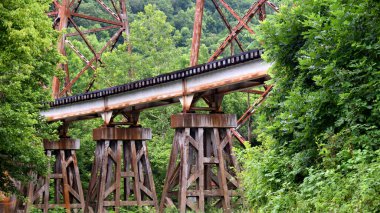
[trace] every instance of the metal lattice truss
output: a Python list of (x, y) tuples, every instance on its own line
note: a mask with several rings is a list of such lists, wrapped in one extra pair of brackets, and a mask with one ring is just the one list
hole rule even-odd
[[(245, 52), (242, 45), (238, 38), (238, 34), (245, 29), (251, 34), (256, 34), (248, 25), (251, 20), (252, 20), (256, 15), (261, 22), (266, 18), (266, 4), (275, 11), (278, 12), (278, 8), (274, 4), (269, 1), (265, 0), (261, 0), (254, 2), (244, 15), (245, 16), (241, 17), (223, 0), (212, 0), (213, 3), (224, 23), (230, 32), (223, 42), (209, 59), (208, 61), (212, 61), (217, 59), (224, 51), (228, 46), (233, 44), (234, 40), (238, 44), (240, 51)], [(224, 7), (238, 22), (236, 26), (232, 28), (225, 15), (221, 10), (220, 5)]]
[[(261, 0), (255, 1), (242, 17), (237, 14), (225, 0), (211, 0), (222, 20), (229, 32), (228, 35), (209, 59), (208, 62), (215, 61), (225, 50), (229, 45), (231, 48), (231, 54), (234, 54), (234, 43), (236, 43), (242, 53), (245, 51), (242, 43), (237, 36), (245, 29), (251, 34), (256, 34), (248, 25), (255, 16), (262, 22), (266, 17), (266, 6), (268, 6), (275, 11), (278, 12), (278, 7), (268, 0)], [(200, 45), (203, 13), (205, 0), (196, 0), (196, 9), (194, 23), (193, 37), (191, 50), (190, 63), (191, 67), (197, 65)], [(238, 141), (242, 143), (247, 140), (238, 132), (239, 128), (246, 123), (246, 122), (266, 98), (272, 87), (264, 85), (264, 91), (256, 91), (256, 93), (261, 95), (240, 118), (238, 122), (238, 126), (236, 129), (232, 129), (232, 133)], [(226, 14), (224, 14), (222, 8), (225, 8), (239, 23), (233, 28), (227, 18)], [(245, 90), (252, 94), (252, 91)]]
[[(111, 19), (106, 19), (85, 14), (79, 12), (79, 10), (82, 0), (53, 0), (53, 11), (49, 12), (48, 15), (54, 18), (53, 26), (56, 30), (61, 31), (68, 28), (73, 28), (75, 32), (71, 33), (62, 34), (58, 43), (58, 49), (61, 54), (65, 56), (67, 48), (69, 48), (83, 61), (84, 65), (79, 71), (75, 72), (70, 71), (69, 68), (68, 63), (60, 64), (59, 66), (65, 73), (64, 83), (62, 86), (59, 77), (53, 77), (52, 89), (54, 98), (58, 98), (70, 94), (73, 86), (78, 80), (87, 70), (91, 69), (95, 71), (97, 67), (97, 62), (101, 62), (101, 57), (104, 52), (108, 50), (112, 50), (123, 33), (125, 33), (127, 41), (129, 37), (129, 25), (127, 15), (125, 0), (108, 0), (107, 3), (112, 5), (108, 5), (101, 0), (96, 0), (97, 3), (110, 18)], [(96, 50), (87, 37), (88, 34), (104, 31), (109, 31), (115, 29), (116, 30), (105, 44), (100, 50)], [(86, 58), (74, 44), (68, 39), (75, 36), (79, 36), (83, 41), (91, 53), (91, 58)], [(101, 23), (102, 25), (96, 28), (86, 30), (82, 30), (75, 20), (80, 19)], [(90, 90), (94, 83), (96, 76), (96, 71), (94, 74), (87, 87), (86, 92)], [(130, 45), (127, 51), (131, 51)], [(69, 75), (75, 73), (74, 77)]]
[[(266, 18), (266, 6), (268, 6), (274, 10), (274, 11), (278, 12), (278, 7), (271, 2), (267, 0), (261, 0), (255, 1), (243, 16), (239, 16), (225, 0), (211, 0), (213, 3), (224, 24), (229, 31), (228, 35), (211, 57), (209, 58), (208, 62), (216, 60), (225, 50), (230, 44), (232, 51), (233, 49), (233, 43), (236, 42), (241, 52), (244, 52), (244, 48), (242, 43), (238, 37), (239, 33), (245, 29), (251, 34), (256, 34), (249, 26), (249, 24), (254, 17), (258, 17), (259, 20), (262, 21)], [(196, 0), (196, 7), (194, 23), (193, 30), (193, 37), (191, 51), (190, 62), (190, 66), (195, 66), (198, 62), (198, 58), (200, 45), (202, 26), (203, 12), (204, 8), (205, 0)], [(224, 14), (222, 8), (225, 8), (239, 23), (234, 27), (232, 27), (227, 18), (226, 14)]]

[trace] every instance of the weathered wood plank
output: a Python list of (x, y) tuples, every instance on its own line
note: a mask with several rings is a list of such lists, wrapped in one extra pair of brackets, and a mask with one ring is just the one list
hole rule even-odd
[[(188, 159), (189, 145), (189, 141), (184, 137), (185, 140), (180, 143), (180, 148), (181, 152), (180, 154), (181, 158), (180, 161), (181, 165), (180, 172), (180, 176), (179, 174), (180, 179), (179, 188), (180, 188), (179, 195), (179, 210), (181, 213), (185, 213), (186, 209), (187, 199), (187, 195), (186, 190), (187, 192), (188, 168)], [(186, 127), (185, 131), (185, 135), (189, 135), (190, 133), (190, 129)]]
[(79, 196), (79, 201), (81, 205), (81, 209), (83, 210), (85, 209), (85, 205), (84, 196), (83, 190), (80, 178), (79, 169), (77, 164), (77, 160), (76, 153), (73, 149), (71, 152), (71, 154), (73, 158), (73, 163), (75, 175), (76, 182), (77, 188), (76, 186)]
[(64, 150), (60, 150), (61, 160), (62, 171), (63, 181), (64, 186), (63, 189), (63, 193), (64, 201), (66, 212), (70, 212), (71, 211), (70, 204), (69, 187), (67, 172), (67, 168), (65, 152)]
[(121, 210), (119, 209), (120, 205), (120, 200), (121, 190), (120, 186), (121, 178), (121, 168), (122, 150), (122, 141), (120, 140), (117, 141), (116, 150), (116, 159), (115, 164), (116, 162), (115, 170), (116, 168), (115, 175), (115, 183), (114, 181), (115, 189), (115, 194), (114, 198), (115, 202), (115, 212), (117, 213)]
[(134, 194), (137, 200), (137, 204), (140, 205), (141, 205), (141, 196), (139, 184), (139, 178), (138, 165), (136, 157), (137, 157), (136, 150), (136, 145), (134, 140), (133, 139), (130, 143), (131, 147), (131, 157), (132, 169), (134, 173)]
[(230, 204), (230, 198), (228, 194), (228, 190), (225, 171), (225, 166), (223, 156), (223, 149), (221, 146), (220, 141), (219, 130), (216, 128), (214, 128), (214, 141), (215, 145), (217, 148), (219, 163), (218, 178), (219, 176), (220, 189), (222, 192), (223, 196), (223, 200), (222, 202), (224, 211), (226, 212), (230, 212), (231, 211)]
[(152, 195), (150, 196), (152, 199), (153, 200), (156, 211), (160, 210), (159, 209), (158, 206), (158, 202), (155, 187), (155, 185), (152, 172), (151, 165), (148, 156), (148, 149), (145, 141), (142, 141), (142, 144), (143, 148), (145, 155), (144, 153), (145, 159), (145, 164), (147, 171), (147, 173), (149, 181), (149, 186), (152, 193)]
[(110, 142), (109, 140), (105, 140), (104, 143), (102, 157), (101, 163), (100, 180), (100, 184), (98, 193), (97, 208), (96, 206), (97, 212), (103, 212), (104, 200), (105, 188), (106, 182), (107, 168), (108, 156), (108, 152), (107, 152)]
[(199, 128), (196, 133), (196, 140), (198, 143), (198, 161), (199, 181), (199, 186), (198, 184), (199, 196), (198, 200), (199, 210), (200, 212), (204, 212), (205, 211), (204, 206), (204, 191), (205, 183), (204, 185), (205, 180), (204, 167), (204, 158), (205, 160), (204, 153), (204, 145), (203, 141), (204, 137), (204, 132), (203, 128)]
[(165, 180), (163, 191), (160, 204), (159, 211), (160, 213), (164, 212), (165, 205), (167, 201), (167, 196), (170, 189), (170, 187), (171, 183), (175, 180), (172, 180), (172, 177), (174, 173), (176, 166), (177, 157), (178, 155), (179, 141), (182, 134), (181, 131), (176, 130), (173, 141), (172, 148), (171, 152), (168, 166), (166, 175)]

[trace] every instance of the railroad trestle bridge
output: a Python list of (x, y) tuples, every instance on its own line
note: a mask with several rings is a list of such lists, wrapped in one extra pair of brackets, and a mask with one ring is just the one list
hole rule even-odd
[[(59, 129), (59, 141), (44, 141), (44, 147), (48, 156), (56, 159), (53, 171), (47, 177), (36, 177), (35, 181), (26, 186), (19, 186), (21, 191), (27, 196), (28, 202), (18, 205), (19, 210), (28, 211), (33, 205), (45, 212), (59, 206), (65, 208), (67, 212), (74, 210), (82, 210), (86, 212), (106, 212), (111, 209), (118, 213), (121, 207), (130, 206), (152, 206), (156, 211), (163, 212), (166, 207), (175, 206), (181, 213), (186, 211), (205, 212), (205, 202), (213, 203), (227, 212), (232, 212), (232, 199), (239, 198), (237, 173), (239, 166), (232, 150), (233, 136), (240, 142), (246, 141), (237, 131), (265, 99), (273, 86), (265, 84), (270, 78), (268, 74), (271, 64), (267, 63), (261, 58), (263, 50), (244, 51), (237, 36), (244, 28), (253, 33), (247, 24), (256, 14), (262, 21), (266, 15), (265, 4), (277, 11), (277, 7), (267, 0), (255, 1), (243, 17), (239, 17), (224, 0), (212, 1), (230, 33), (210, 59), (208, 63), (197, 65), (200, 42), (204, 0), (197, 0), (196, 5), (191, 52), (190, 67), (185, 69), (117, 86), (95, 91), (89, 91), (94, 81), (90, 82), (87, 92), (72, 96), (68, 95), (73, 85), (87, 69), (96, 69), (94, 62), (100, 60), (101, 54), (109, 47), (113, 48), (122, 33), (129, 37), (128, 22), (124, 0), (120, 0), (120, 6), (116, 6), (112, 0), (114, 10), (110, 8), (102, 1), (96, 0), (115, 20), (111, 21), (78, 13), (80, 1), (54, 1), (55, 11), (48, 14), (55, 17), (54, 27), (59, 30), (69, 27), (70, 23), (78, 32), (62, 36), (59, 42), (59, 51), (65, 56), (65, 45), (72, 49), (85, 63), (85, 67), (71, 80), (67, 64), (59, 64), (66, 73), (64, 86), (60, 85), (59, 79), (54, 76), (52, 92), (55, 99), (41, 114), (50, 122), (62, 121), (62, 125)], [(183, 113), (171, 115), (171, 126), (175, 131), (161, 201), (157, 198), (152, 171), (148, 155), (147, 142), (153, 137), (149, 127), (142, 127), (139, 123), (140, 111), (171, 104), (181, 104)], [(93, 138), (96, 143), (95, 154), (87, 196), (82, 188), (76, 154), (80, 146), (79, 140), (68, 137), (69, 124), (75, 121), (100, 118), (104, 121), (103, 125), (93, 131)], [(261, 95), (238, 120), (234, 114), (224, 114), (222, 108), (223, 96), (240, 90)], [(120, 29), (110, 39), (100, 52), (96, 52), (86, 38), (85, 34), (116, 28)], [(75, 35), (81, 37), (94, 55), (89, 61), (79, 52), (67, 38)], [(77, 17), (112, 25), (82, 32), (72, 18)], [(233, 53), (233, 42), (244, 52), (217, 60), (229, 44)], [(219, 6), (225, 7), (238, 21), (237, 27), (232, 28)], [(197, 107), (196, 103), (202, 99), (208, 107)], [(123, 116), (123, 122), (114, 122), (115, 116)], [(55, 180), (53, 190), (49, 190), (51, 180)], [(54, 195), (50, 196), (50, 191), (54, 191)]]

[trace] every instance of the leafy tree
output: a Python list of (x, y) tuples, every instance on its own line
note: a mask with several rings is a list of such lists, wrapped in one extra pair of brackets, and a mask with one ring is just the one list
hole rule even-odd
[(41, 144), (42, 138), (48, 138), (49, 128), (43, 121), (39, 114), (42, 102), (49, 100), (49, 89), (43, 89), (44, 85), (48, 85), (55, 71), (58, 58), (55, 44), (57, 39), (56, 34), (52, 29), (51, 22), (44, 13), (48, 8), (50, 1), (46, 0), (35, 1), (31, 0), (10, 0), (0, 2), (0, 123), (0, 181), (1, 191), (6, 192), (10, 192), (12, 188), (10, 177), (22, 181), (26, 181), (29, 177), (28, 172), (32, 169), (39, 174), (45, 173), (46, 168), (46, 161), (43, 149)]
[(380, 186), (378, 180), (380, 173), (380, 101), (380, 62), (380, 27), (380, 2), (371, 0), (358, 1), (348, 0), (324, 0), (320, 1), (310, 0), (303, 1), (295, 0), (293, 5), (281, 7), (280, 13), (267, 19), (261, 27), (259, 38), (263, 41), (267, 60), (274, 62), (271, 73), (275, 89), (258, 116), (256, 133), (262, 145), (248, 150), (245, 154), (245, 170), (242, 175), (245, 188), (245, 193), (250, 205), (259, 212), (275, 211), (322, 212), (377, 212), (380, 207)]

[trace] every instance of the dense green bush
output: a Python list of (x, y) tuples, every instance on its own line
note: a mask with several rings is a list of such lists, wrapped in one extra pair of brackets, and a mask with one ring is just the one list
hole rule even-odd
[(268, 18), (260, 28), (260, 38), (266, 51), (266, 60), (274, 62), (271, 74), (275, 85), (273, 93), (256, 117), (257, 127), (255, 131), (262, 146), (250, 148), (242, 155), (245, 169), (242, 176), (248, 204), (257, 211), (262, 212), (274, 211), (359, 212), (378, 212), (380, 208), (380, 129), (380, 26), (380, 2), (372, 0), (357, 1), (349, 0), (297, 0), (287, 6), (283, 6), (280, 13)]
[(28, 0), (9, 0), (0, 2), (0, 190), (7, 193), (13, 190), (10, 177), (25, 182), (30, 178), (27, 174), (32, 170), (40, 174), (44, 174), (47, 170), (45, 166), (47, 161), (42, 146), (42, 138), (48, 138), (52, 131), (39, 115), (39, 111), (42, 106), (42, 102), (50, 100), (49, 95), (49, 90), (43, 89), (45, 85), (47, 88), (50, 80), (55, 73), (58, 56), (54, 43), (57, 39), (57, 35), (51, 27), (51, 22), (44, 12), (46, 11), (50, 2), (45, 0), (36, 1)]

